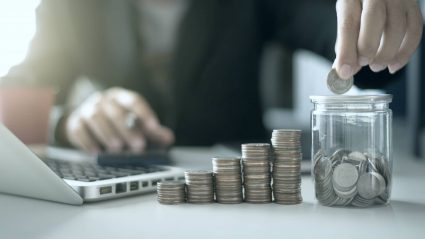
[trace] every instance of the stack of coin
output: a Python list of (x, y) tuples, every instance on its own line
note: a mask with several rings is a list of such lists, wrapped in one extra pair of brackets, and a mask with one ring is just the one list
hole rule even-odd
[(290, 204), (298, 204), (302, 202), (301, 189), (301, 177), (300, 172), (302, 156), (301, 145), (301, 130), (283, 129), (276, 130), (273, 130), (271, 140), (274, 152), (274, 158), (272, 175), (273, 177), (273, 194), (276, 203), (289, 205)]
[(213, 179), (213, 175), (212, 171), (202, 170), (190, 170), (185, 172), (185, 179), (187, 187), (187, 201), (190, 203), (210, 203), (214, 201)]
[(157, 184), (157, 188), (158, 202), (162, 204), (177, 204), (184, 203), (186, 198), (185, 190), (185, 186), (184, 182), (171, 181), (167, 181), (165, 182), (160, 182)]
[(374, 153), (370, 154), (357, 151), (352, 151), (345, 149), (337, 149), (328, 157), (325, 155), (324, 150), (320, 150), (315, 154), (314, 161), (314, 172), (316, 196), (321, 204), (329, 206), (346, 206), (350, 205), (358, 207), (366, 207), (375, 204), (383, 204), (389, 201), (389, 191), (391, 180), (391, 172), (386, 158), (381, 154)]
[(272, 201), (271, 193), (271, 188), (270, 184), (271, 180), (270, 173), (270, 144), (264, 143), (252, 143), (250, 144), (242, 144), (242, 154), (243, 176), (244, 183), (245, 201), (252, 203), (267, 203)]
[(234, 157), (215, 157), (212, 161), (215, 179), (216, 199), (218, 203), (226, 203), (230, 204), (241, 203), (243, 200), (242, 188), (241, 171), (241, 167), (240, 158)]

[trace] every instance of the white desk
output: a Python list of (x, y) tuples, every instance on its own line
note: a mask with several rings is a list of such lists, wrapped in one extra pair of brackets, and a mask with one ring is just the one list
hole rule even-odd
[[(173, 206), (161, 205), (157, 203), (155, 194), (150, 194), (117, 200), (88, 204), (79, 207), (0, 194), (0, 238), (50, 238), (54, 239), (67, 238), (214, 238), (266, 238), (388, 238), (425, 238), (425, 163), (415, 161), (411, 158), (403, 158), (400, 153), (395, 152), (396, 158), (392, 201), (390, 205), (366, 209), (340, 208), (331, 208), (318, 205), (314, 198), (313, 185), (310, 177), (304, 177), (302, 184), (303, 203), (295, 206), (284, 206), (276, 204), (267, 204), (261, 205), (251, 204), (225, 205), (221, 204), (195, 205), (188, 204)], [(180, 166), (190, 168), (211, 168), (209, 158), (213, 153), (206, 149), (175, 149), (174, 153), (178, 160)]]

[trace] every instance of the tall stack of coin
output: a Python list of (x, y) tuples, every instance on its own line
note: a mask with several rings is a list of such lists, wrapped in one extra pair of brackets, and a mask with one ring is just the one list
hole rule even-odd
[(273, 194), (276, 203), (283, 204), (298, 204), (302, 202), (301, 189), (301, 177), (300, 172), (302, 156), (301, 145), (301, 130), (285, 129), (273, 130), (271, 140), (273, 147), (275, 160), (274, 158), (272, 175), (273, 177)]
[(162, 204), (177, 204), (184, 203), (186, 198), (185, 190), (185, 186), (184, 182), (171, 181), (168, 181), (164, 182), (159, 182), (157, 185), (158, 202)]
[(258, 143), (252, 143), (250, 144), (242, 144), (242, 155), (243, 175), (244, 183), (245, 201), (252, 203), (267, 203), (272, 201), (271, 193), (271, 188), (270, 184), (271, 180), (270, 173), (270, 144), (264, 143), (256, 144)]
[(213, 175), (212, 171), (202, 170), (190, 170), (185, 172), (185, 179), (187, 187), (187, 201), (190, 203), (210, 203), (214, 201), (213, 179)]
[(241, 167), (240, 158), (234, 157), (215, 157), (212, 161), (213, 166), (213, 170), (215, 177), (216, 199), (218, 203), (226, 203), (230, 204), (241, 203), (243, 200), (242, 188), (241, 171)]

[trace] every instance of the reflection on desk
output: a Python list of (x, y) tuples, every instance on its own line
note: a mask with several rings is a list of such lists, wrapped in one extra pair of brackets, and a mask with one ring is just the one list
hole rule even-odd
[[(315, 200), (312, 180), (310, 176), (304, 176), (302, 184), (303, 203), (299, 205), (285, 206), (274, 204), (250, 204), (246, 203), (234, 205), (213, 204), (199, 205), (188, 204), (169, 206), (157, 203), (155, 194), (151, 194), (84, 205), (80, 207), (66, 205), (0, 194), (0, 230), (2, 238), (112, 238), (226, 238), (242, 236), (246, 238), (274, 237), (303, 238), (322, 238), (326, 237), (355, 238), (425, 238), (425, 221), (425, 164), (395, 151), (394, 180), (392, 201), (390, 205), (365, 209), (345, 208), (330, 208), (319, 205)], [(172, 151), (178, 166), (195, 169), (207, 169), (211, 167), (210, 157), (217, 155), (228, 155), (234, 153), (218, 148), (177, 148)]]

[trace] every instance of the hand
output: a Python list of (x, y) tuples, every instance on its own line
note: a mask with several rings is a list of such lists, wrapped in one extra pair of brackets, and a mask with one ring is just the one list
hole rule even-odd
[(338, 27), (337, 42), (335, 47), (336, 57), (334, 65), (338, 73), (341, 78), (348, 79), (359, 71), (362, 66), (369, 65), (372, 71), (377, 72), (384, 70), (388, 67), (390, 73), (394, 73), (406, 65), (409, 59), (416, 49), (421, 39), (423, 27), (423, 21), (419, 6), (415, 0), (338, 0), (336, 4)]
[[(68, 117), (65, 123), (65, 136), (71, 144), (78, 148), (93, 152), (99, 152), (102, 147), (110, 152), (116, 152), (121, 151), (126, 145), (132, 152), (142, 152), (145, 148), (148, 141), (159, 145), (166, 146), (172, 144), (174, 140), (174, 136), (171, 130), (159, 124), (157, 117), (143, 97), (134, 92), (120, 88), (112, 88), (102, 92), (95, 93), (91, 96), (78, 108)], [(127, 115), (132, 112), (140, 119), (137, 121), (140, 125), (135, 129), (128, 129), (126, 123)]]

